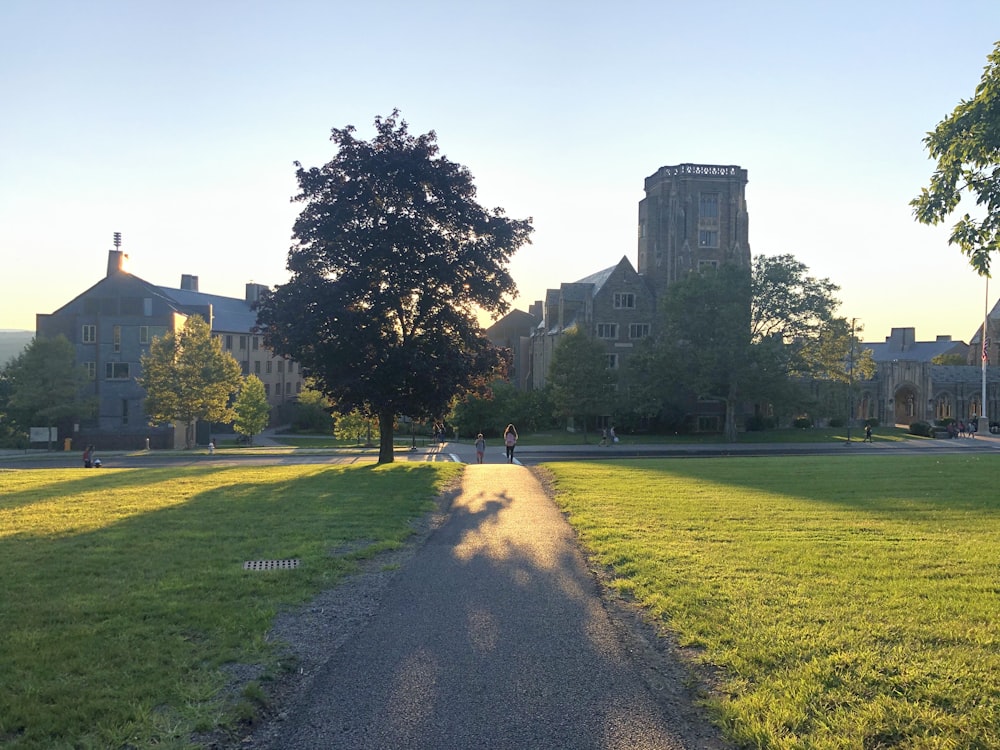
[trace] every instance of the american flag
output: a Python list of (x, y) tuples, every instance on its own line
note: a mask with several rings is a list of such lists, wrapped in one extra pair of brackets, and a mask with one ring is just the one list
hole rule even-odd
[(983, 342), (982, 355), (982, 360), (987, 363), (988, 360), (988, 350), (990, 343), (990, 338), (986, 337)]

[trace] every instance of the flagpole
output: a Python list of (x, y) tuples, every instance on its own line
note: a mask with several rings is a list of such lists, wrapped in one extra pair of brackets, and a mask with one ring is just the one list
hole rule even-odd
[(987, 412), (987, 405), (986, 396), (987, 392), (986, 381), (989, 342), (988, 335), (989, 301), (989, 294), (988, 287), (989, 277), (987, 274), (986, 279), (986, 291), (984, 307), (984, 319), (981, 337), (982, 347), (982, 390), (981, 395), (980, 418), (983, 423), (980, 428), (981, 431), (989, 431), (989, 420)]

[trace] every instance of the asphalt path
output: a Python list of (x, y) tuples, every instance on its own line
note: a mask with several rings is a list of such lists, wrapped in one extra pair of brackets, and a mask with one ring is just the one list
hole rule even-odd
[(373, 618), (337, 651), (277, 727), (267, 747), (277, 750), (328, 748), (419, 750), (558, 748), (617, 750), (660, 750), (719, 746), (701, 729), (691, 735), (691, 697), (684, 712), (664, 703), (644, 679), (624, 639), (603, 605), (597, 583), (578, 550), (572, 530), (529, 469), (520, 465), (468, 465), (461, 489), (442, 526), (436, 529), (389, 585)]

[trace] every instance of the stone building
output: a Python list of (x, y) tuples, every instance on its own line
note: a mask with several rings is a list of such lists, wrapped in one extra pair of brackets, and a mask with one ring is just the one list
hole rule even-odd
[(495, 344), (511, 346), (513, 328), (518, 329), (519, 358), (529, 369), (520, 368), (519, 386), (536, 389), (544, 387), (553, 352), (563, 332), (578, 327), (605, 342), (609, 368), (620, 369), (639, 340), (649, 335), (656, 324), (657, 297), (671, 284), (688, 273), (730, 262), (749, 268), (751, 260), (745, 192), (748, 172), (737, 166), (682, 164), (663, 167), (644, 181), (645, 195), (638, 206), (638, 268), (624, 256), (616, 265), (546, 292), (546, 298), (531, 305), (531, 321), (523, 317), (508, 321), (514, 312), (486, 331)]
[[(198, 315), (205, 319), (224, 347), (242, 366), (244, 375), (254, 372), (264, 383), (274, 421), (303, 388), (303, 375), (295, 362), (275, 356), (262, 346), (260, 334), (255, 332), (256, 315), (252, 308), (263, 287), (248, 283), (244, 300), (199, 292), (197, 276), (182, 275), (180, 289), (157, 286), (129, 273), (126, 268), (127, 255), (118, 249), (109, 252), (106, 277), (52, 313), (36, 315), (36, 336), (43, 337), (65, 336), (75, 347), (77, 363), (86, 368), (90, 379), (89, 394), (97, 398), (98, 408), (96, 418), (60, 429), (60, 439), (70, 437), (96, 443), (103, 448), (141, 448), (148, 437), (152, 447), (174, 447), (175, 432), (172, 426), (151, 427), (144, 409), (145, 392), (135, 379), (141, 375), (141, 356), (148, 353), (151, 340), (182, 328), (187, 317)], [(177, 430), (177, 439), (182, 440), (183, 430)], [(199, 433), (207, 442), (207, 431)]]

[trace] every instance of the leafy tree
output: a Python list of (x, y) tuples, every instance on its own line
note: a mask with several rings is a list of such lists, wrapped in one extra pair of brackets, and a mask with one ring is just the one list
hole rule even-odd
[(234, 429), (237, 433), (246, 436), (251, 444), (254, 436), (260, 434), (267, 425), (270, 411), (265, 389), (263, 382), (255, 375), (251, 374), (244, 379), (233, 408), (235, 414)]
[(973, 98), (960, 102), (951, 114), (939, 123), (923, 140), (931, 158), (936, 159), (936, 168), (927, 187), (910, 204), (918, 221), (930, 225), (938, 225), (955, 211), (965, 195), (973, 196), (984, 214), (977, 220), (966, 212), (953, 227), (948, 244), (957, 245), (980, 275), (988, 276), (990, 271), (990, 254), (1000, 248), (1000, 42), (996, 42)]
[[(832, 394), (844, 394), (826, 400), (826, 416), (837, 417), (850, 413), (849, 404), (856, 401), (859, 382), (873, 378), (877, 368), (870, 348), (865, 348), (859, 338), (862, 329), (843, 318), (835, 318), (822, 328), (815, 337), (807, 342), (804, 358), (811, 363), (810, 376), (817, 381), (838, 384)], [(830, 394), (830, 389), (819, 388), (820, 392)]]
[(572, 329), (562, 336), (553, 353), (548, 375), (556, 415), (568, 418), (581, 418), (584, 427), (583, 439), (586, 443), (588, 418), (595, 418), (609, 412), (614, 396), (615, 373), (608, 368), (606, 348), (602, 342), (576, 329)]
[(306, 169), (296, 162), (300, 192), (293, 199), (305, 205), (293, 228), (294, 242), (287, 259), (291, 280), (263, 298), (257, 315), (269, 346), (278, 353), (295, 358), (310, 372), (318, 387), (343, 413), (356, 409), (381, 421), (380, 464), (393, 461), (392, 427), (396, 414), (422, 418), (443, 416), (455, 396), (502, 363), (476, 319), (478, 308), (498, 316), (507, 310), (515, 285), (506, 267), (512, 254), (530, 238), (531, 222), (508, 219), (501, 209), (486, 210), (476, 202), (473, 180), (467, 169), (440, 155), (434, 132), (413, 137), (395, 110), (388, 118), (375, 118), (376, 136), (370, 141), (356, 139), (353, 126), (331, 131), (338, 152), (325, 166)]
[(35, 337), (21, 354), (9, 361), (5, 369), (9, 388), (8, 413), (24, 430), (32, 426), (55, 427), (61, 419), (90, 417), (96, 409), (96, 399), (86, 397), (83, 392), (88, 380), (86, 370), (76, 364), (74, 347), (63, 335), (52, 338)]
[(326, 434), (333, 434), (334, 422), (331, 412), (331, 405), (329, 400), (324, 394), (307, 384), (298, 396), (294, 410), (293, 425), (296, 430)]
[(963, 366), (968, 364), (967, 359), (965, 356), (958, 354), (941, 354), (931, 358), (931, 363), (937, 365)]
[(363, 435), (367, 444), (372, 438), (381, 440), (379, 431), (380, 427), (379, 421), (363, 414), (359, 411), (354, 410), (343, 414), (337, 419), (334, 431), (335, 437), (342, 440), (354, 438), (359, 444)]
[(747, 391), (746, 381), (755, 373), (759, 382), (767, 379), (751, 348), (750, 312), (751, 308), (751, 280), (748, 270), (728, 263), (718, 268), (691, 274), (671, 285), (662, 299), (663, 323), (657, 336), (660, 350), (656, 359), (663, 368), (662, 375), (665, 381), (679, 384), (700, 398), (717, 400), (725, 405), (725, 435), (727, 440), (736, 441), (736, 407)]
[(141, 357), (142, 375), (136, 379), (146, 392), (145, 411), (154, 422), (181, 422), (185, 424), (185, 444), (187, 448), (193, 447), (195, 423), (200, 420), (223, 423), (231, 423), (235, 416), (230, 404), (230, 398), (241, 389), (241, 367), (230, 354), (222, 349), (221, 341), (213, 337), (207, 323), (197, 315), (188, 318), (183, 328), (152, 340), (148, 354)]

